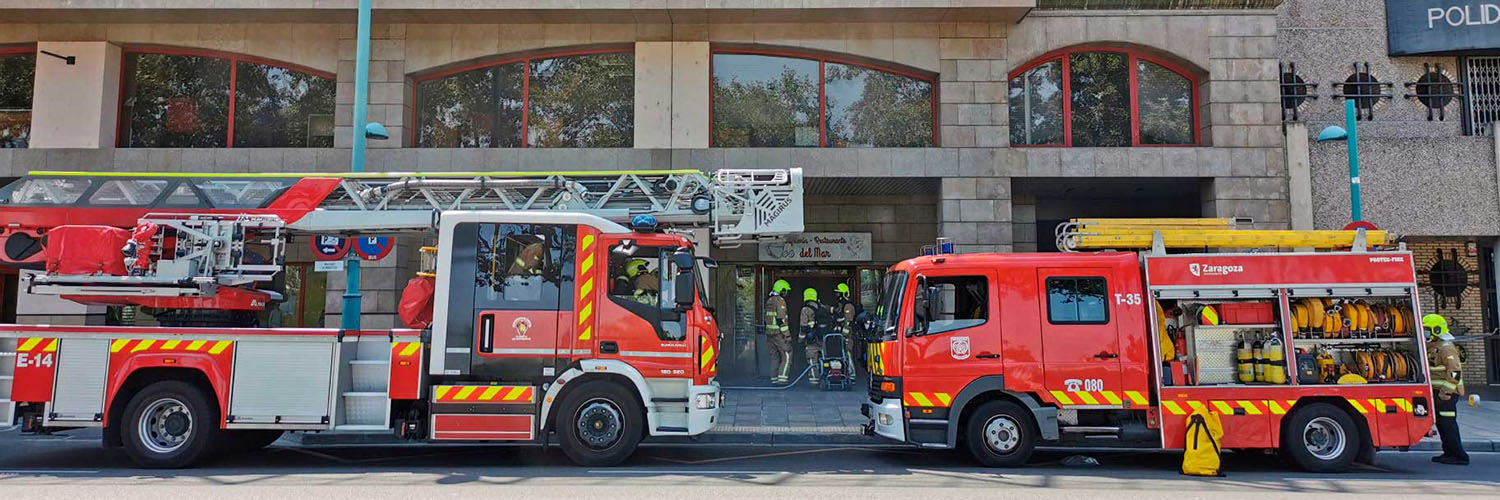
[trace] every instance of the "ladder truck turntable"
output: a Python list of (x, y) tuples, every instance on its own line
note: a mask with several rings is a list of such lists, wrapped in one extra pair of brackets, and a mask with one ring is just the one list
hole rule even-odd
[[(0, 264), (40, 270), (23, 278), (27, 291), (89, 304), (142, 306), (155, 313), (160, 326), (0, 325), (0, 364), (0, 417), (35, 432), (88, 427), (103, 428), (105, 446), (120, 447), (142, 467), (183, 467), (221, 451), (263, 447), (287, 431), (338, 433), (396, 433), (411, 440), (556, 443), (579, 465), (613, 465), (626, 459), (646, 436), (694, 436), (715, 424), (723, 396), (715, 379), (720, 336), (700, 280), (714, 261), (695, 255), (692, 233), (723, 246), (802, 231), (801, 170), (724, 170), (708, 175), (691, 170), (562, 173), (160, 174), (35, 172), (1, 189)], [(409, 234), (434, 230), (438, 241), (421, 251), (422, 269), (402, 296), (401, 317), (412, 329), (255, 328), (252, 313), (281, 297), (260, 287), (281, 271), (288, 238)], [(627, 263), (652, 276), (652, 282), (636, 281), (635, 295), (614, 288)]]
[[(866, 433), (926, 448), (962, 448), (989, 466), (1019, 466), (1039, 444), (1089, 444), (1102, 438), (1165, 449), (1184, 449), (1187, 419), (1197, 410), (1219, 414), (1226, 432), (1218, 445), (1227, 449), (1277, 450), (1300, 468), (1317, 472), (1345, 470), (1356, 461), (1371, 461), (1378, 449), (1406, 449), (1424, 438), (1434, 421), (1413, 258), (1384, 231), (1256, 231), (1235, 229), (1241, 221), (1226, 219), (1104, 219), (1066, 222), (1058, 230), (1059, 254), (934, 254), (908, 259), (889, 268), (869, 345), (870, 400), (862, 405)], [(1285, 251), (1245, 253), (1231, 250), (1268, 248)], [(1308, 321), (1311, 308), (1327, 322)]]

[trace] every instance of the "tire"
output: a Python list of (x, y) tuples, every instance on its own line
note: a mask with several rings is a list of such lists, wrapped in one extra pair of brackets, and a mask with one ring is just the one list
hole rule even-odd
[(192, 465), (205, 458), (219, 438), (219, 410), (213, 400), (201, 389), (195, 385), (179, 381), (164, 381), (149, 385), (134, 396), (127, 405), (121, 425), (124, 451), (135, 463), (144, 468), (180, 468)]
[(1019, 467), (1025, 465), (1034, 451), (1039, 437), (1039, 430), (1031, 413), (1026, 409), (1010, 401), (990, 401), (980, 405), (969, 415), (964, 430), (964, 445), (972, 456), (981, 464), (987, 467)]
[(1342, 408), (1326, 403), (1313, 403), (1297, 410), (1287, 419), (1282, 434), (1282, 453), (1301, 469), (1317, 473), (1342, 472), (1348, 470), (1356, 460), (1363, 445), (1364, 438), (1354, 420)]
[(587, 383), (571, 392), (561, 406), (557, 426), (562, 450), (576, 464), (582, 466), (613, 466), (622, 463), (632, 455), (643, 438), (645, 423), (644, 411), (634, 394), (617, 383), (596, 381)]

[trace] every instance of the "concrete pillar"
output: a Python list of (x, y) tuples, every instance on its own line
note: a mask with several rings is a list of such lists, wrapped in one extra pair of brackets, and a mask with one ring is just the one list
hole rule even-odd
[(938, 209), (939, 236), (950, 238), (959, 252), (1008, 252), (1013, 250), (1013, 235), (1011, 193), (1011, 179), (1000, 177), (944, 177), (941, 182), (941, 192)]
[[(79, 148), (92, 149), (113, 147), (116, 135), (122, 58), (120, 47), (106, 42), (39, 42), (33, 95), (30, 148)], [(75, 58), (75, 63), (69, 66), (63, 59), (41, 54), (42, 51)]]
[(707, 42), (637, 42), (635, 53), (635, 114), (634, 147), (644, 149), (687, 148), (707, 148), (709, 143), (708, 130), (709, 47)]
[(1289, 197), (1292, 229), (1299, 230), (1314, 230), (1314, 221), (1312, 195), (1312, 176), (1310, 164), (1309, 137), (1305, 123), (1297, 122), (1285, 123), (1286, 145), (1285, 151), (1287, 159)]

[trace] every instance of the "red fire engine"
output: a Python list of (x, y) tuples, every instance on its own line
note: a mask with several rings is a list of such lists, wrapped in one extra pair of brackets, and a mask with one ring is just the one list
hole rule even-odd
[[(715, 423), (722, 397), (715, 377), (719, 334), (700, 284), (704, 268), (713, 266), (684, 234), (697, 227), (719, 242), (802, 230), (800, 170), (722, 170), (710, 177), (693, 171), (545, 174), (208, 175), (35, 173), (0, 190), (4, 263), (43, 271), (25, 276), (25, 290), (91, 304), (141, 306), (160, 326), (0, 325), (0, 353), (14, 358), (0, 366), (0, 416), (33, 431), (103, 427), (106, 446), (122, 447), (137, 464), (152, 467), (184, 467), (214, 452), (265, 446), (287, 431), (398, 433), (413, 440), (555, 442), (579, 464), (614, 464), (626, 459), (645, 436), (689, 436), (704, 433)], [(287, 238), (431, 232), (438, 233), (435, 248), (423, 248), (419, 277), (409, 284), (401, 304), (402, 320), (418, 329), (360, 330), (256, 327), (254, 311), (279, 298), (267, 285), (282, 268)]]
[[(1219, 413), (1225, 430), (1222, 448), (1278, 450), (1304, 470), (1339, 471), (1381, 449), (1405, 449), (1421, 440), (1433, 423), (1423, 336), (1416, 321), (1421, 315), (1411, 254), (1400, 249), (1370, 250), (1391, 236), (1381, 231), (1236, 231), (1233, 220), (1077, 221), (1059, 230), (1060, 249), (1150, 248), (1143, 252), (1101, 251), (1092, 253), (929, 255), (902, 261), (889, 269), (870, 347), (871, 401), (864, 406), (868, 433), (930, 448), (964, 447), (985, 466), (1013, 466), (1025, 463), (1035, 447), (1044, 443), (1086, 443), (1097, 436), (1177, 450), (1185, 446), (1185, 422), (1194, 411)], [(1253, 253), (1173, 253), (1185, 248), (1271, 248), (1305, 251)]]

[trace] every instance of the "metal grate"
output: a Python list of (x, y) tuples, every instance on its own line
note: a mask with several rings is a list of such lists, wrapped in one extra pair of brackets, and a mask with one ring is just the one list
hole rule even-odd
[(1495, 125), (1500, 122), (1500, 56), (1487, 56), (1465, 58), (1465, 82), (1468, 87), (1466, 93), (1468, 97), (1467, 103), (1466, 130), (1472, 135), (1489, 135), (1495, 133)]

